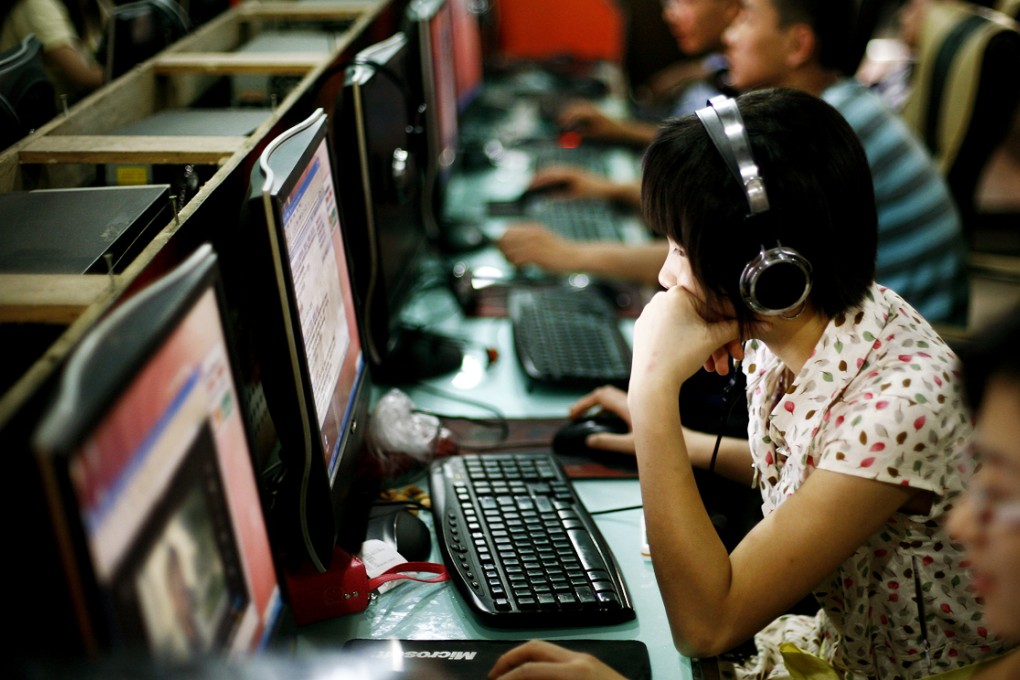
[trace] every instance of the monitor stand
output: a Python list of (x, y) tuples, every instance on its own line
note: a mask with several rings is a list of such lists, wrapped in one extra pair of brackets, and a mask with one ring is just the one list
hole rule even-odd
[(373, 379), (380, 383), (393, 385), (410, 383), (450, 373), (460, 368), (464, 355), (462, 345), (455, 339), (433, 333), (422, 328), (404, 328), (400, 332), (395, 345), (384, 361), (382, 366), (373, 367), (372, 372)]

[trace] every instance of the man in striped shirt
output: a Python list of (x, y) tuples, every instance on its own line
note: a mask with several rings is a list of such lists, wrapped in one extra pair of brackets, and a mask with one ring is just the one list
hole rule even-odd
[(879, 235), (876, 281), (896, 291), (932, 322), (967, 325), (969, 286), (966, 266), (967, 246), (958, 212), (948, 188), (926, 150), (897, 115), (885, 106), (882, 100), (853, 79), (852, 30), (856, 3), (852, 0), (743, 0), (741, 11), (724, 36), (732, 86), (741, 91), (769, 87), (792, 87), (820, 96), (840, 112), (859, 136), (871, 167), (878, 211)]

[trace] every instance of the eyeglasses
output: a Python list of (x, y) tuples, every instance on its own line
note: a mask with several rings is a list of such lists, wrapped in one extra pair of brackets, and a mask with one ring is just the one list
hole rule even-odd
[(978, 484), (974, 484), (967, 490), (965, 498), (972, 504), (980, 523), (987, 525), (997, 524), (1003, 526), (1020, 527), (1020, 499), (1012, 499), (1006, 500), (994, 498), (985, 487)]

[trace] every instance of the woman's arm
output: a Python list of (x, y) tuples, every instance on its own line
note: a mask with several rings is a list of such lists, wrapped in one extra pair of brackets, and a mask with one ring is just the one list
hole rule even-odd
[(911, 489), (816, 469), (797, 492), (755, 527), (729, 555), (725, 549), (703, 507), (693, 475), (692, 462), (677, 409), (679, 386), (719, 347), (731, 341), (737, 330), (731, 322), (708, 324), (698, 316), (688, 293), (678, 287), (657, 295), (643, 312), (635, 329), (635, 356), (628, 397), (649, 543), (653, 556), (653, 565), (677, 650), (692, 657), (714, 656), (744, 641), (811, 591), (827, 575), (843, 562), (912, 495)]

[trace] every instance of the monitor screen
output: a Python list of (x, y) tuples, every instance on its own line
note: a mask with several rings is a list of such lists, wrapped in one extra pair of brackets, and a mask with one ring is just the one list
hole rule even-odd
[(360, 423), (367, 409), (366, 371), (342, 232), (325, 113), (319, 108), (310, 117), (279, 134), (266, 147), (253, 168), (248, 203), (252, 240), (262, 247), (249, 266), (252, 287), (256, 290), (252, 319), (267, 405), (279, 438), (280, 473), (272, 493), (279, 501), (274, 522), (287, 545), (280, 548), (297, 562), (308, 560), (321, 572), (328, 568), (348, 504), (362, 443)]
[[(454, 59), (459, 58), (466, 63), (471, 50), (467, 47), (470, 39), (458, 44), (453, 3), (447, 0), (412, 0), (407, 7), (405, 15), (406, 32), (411, 43), (411, 57), (414, 61), (408, 73), (411, 92), (424, 104), (424, 127), (423, 162), (425, 173), (425, 186), (423, 192), (423, 213), (429, 235), (440, 250), (451, 253), (472, 251), (487, 244), (488, 239), (478, 224), (448, 218), (444, 204), (451, 174), (456, 160), (459, 140), (459, 105), (458, 76)], [(465, 105), (471, 94), (466, 89), (463, 93)], [(461, 14), (469, 13), (466, 7)]]
[(336, 107), (334, 130), (338, 179), (345, 219), (345, 238), (351, 250), (352, 269), (359, 294), (364, 342), (371, 363), (372, 377), (381, 383), (408, 382), (427, 376), (448, 372), (460, 365), (460, 350), (419, 329), (411, 333), (404, 328), (401, 312), (420, 285), (424, 263), (431, 255), (431, 244), (424, 221), (423, 200), (424, 175), (418, 160), (421, 153), (413, 133), (417, 112), (408, 83), (409, 44), (404, 33), (400, 32), (359, 52), (348, 71)]
[(97, 55), (104, 64), (105, 77), (108, 82), (122, 75), (135, 66), (151, 58), (187, 34), (191, 28), (191, 22), (183, 6), (176, 0), (133, 0), (127, 3), (117, 4), (110, 9), (110, 16), (107, 20), (102, 41), (97, 50)]
[(483, 59), (481, 33), (479, 18), (473, 8), (474, 3), (469, 0), (449, 0), (452, 13), (452, 46), (456, 85), (456, 93), (459, 113), (463, 113), (480, 92), (483, 80)]
[(407, 6), (408, 34), (413, 49), (414, 73), (409, 72), (412, 90), (425, 105), (425, 169), (428, 186), (425, 194), (427, 219), (438, 220), (441, 214), (441, 199), (456, 157), (458, 129), (458, 108), (456, 75), (451, 47), (453, 43), (453, 18), (448, 0), (414, 0)]
[(235, 381), (235, 364), (225, 325), (216, 255), (205, 245), (180, 266), (128, 300), (101, 322), (68, 360), (54, 404), (42, 421), (33, 442), (42, 474), (85, 650), (94, 651), (145, 651), (161, 657), (188, 658), (217, 652), (244, 653), (264, 648), (280, 611), (280, 590)]

